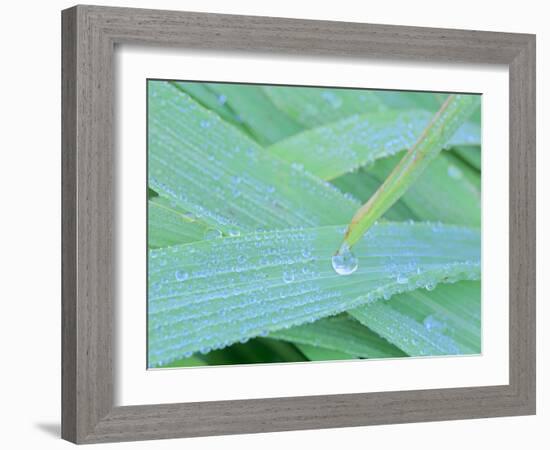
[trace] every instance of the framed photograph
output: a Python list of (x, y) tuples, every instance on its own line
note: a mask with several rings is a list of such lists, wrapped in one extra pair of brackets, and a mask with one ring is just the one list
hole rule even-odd
[(534, 35), (89, 6), (76, 6), (62, 12), (63, 160), (62, 437), (77, 444), (535, 414), (535, 39)]

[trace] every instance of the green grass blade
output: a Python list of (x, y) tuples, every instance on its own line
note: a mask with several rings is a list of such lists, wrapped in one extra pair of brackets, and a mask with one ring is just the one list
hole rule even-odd
[(216, 92), (210, 88), (208, 84), (197, 82), (182, 82), (174, 81), (170, 83), (181, 91), (186, 93), (205, 108), (214, 112), (222, 118), (223, 120), (237, 128), (242, 132), (249, 135), (252, 139), (253, 137), (248, 128), (244, 124), (238, 114), (228, 106), (226, 97)]
[[(430, 122), (433, 116), (431, 112), (420, 110), (411, 111), (395, 111), (373, 114), (355, 115), (327, 125), (311, 129), (281, 141), (269, 147), (269, 151), (280, 158), (298, 164), (302, 164), (310, 172), (326, 180), (330, 180), (373, 162), (377, 159), (389, 156), (412, 147)], [(447, 146), (466, 145), (480, 145), (480, 132), (479, 125), (467, 122), (458, 129), (446, 144)]]
[(481, 161), (482, 163), (481, 154), (481, 148), (478, 146), (459, 146), (452, 149), (454, 154), (468, 164), (477, 171), (481, 171)]
[(355, 214), (348, 227), (343, 242), (336, 253), (342, 253), (356, 244), (361, 237), (406, 191), (416, 180), (433, 159), (437, 156), (446, 143), (469, 116), (474, 108), (478, 106), (479, 102), (478, 96), (452, 94), (446, 101), (414, 145), (405, 155), (376, 192)]
[(263, 86), (263, 90), (276, 106), (280, 110), (293, 120), (306, 128), (318, 126), (356, 114), (385, 111), (387, 108), (384, 103), (373, 91), (341, 89), (275, 86)]
[(285, 228), (289, 226), (309, 226), (347, 223), (358, 205), (355, 201), (345, 198), (338, 190), (303, 170), (271, 156), (244, 134), (221, 120), (219, 116), (203, 108), (189, 97), (169, 83), (156, 81), (149, 84), (149, 134), (148, 138), (149, 186), (183, 210), (191, 212), (202, 221), (226, 234), (262, 229)]
[(340, 315), (319, 320), (313, 323), (276, 331), (269, 336), (296, 343), (310, 345), (364, 358), (377, 358), (407, 356), (405, 353), (361, 324), (356, 320), (347, 315)]
[(412, 356), (460, 354), (478, 354), (481, 350), (481, 282), (471, 281), (462, 281), (454, 284), (441, 284), (432, 292), (418, 290), (395, 296), (388, 301), (365, 305), (350, 311), (352, 316)]
[(404, 110), (423, 109), (427, 111), (434, 112), (438, 111), (447, 98), (447, 94), (430, 92), (398, 91), (374, 91), (379, 99), (389, 108), (395, 110)]
[(343, 360), (348, 360), (357, 359), (357, 358), (349, 354), (324, 348), (306, 344), (295, 344), (298, 349), (302, 352), (308, 360), (313, 361), (320, 361)]
[(210, 363), (196, 355), (194, 355), (187, 358), (182, 358), (175, 360), (170, 363), (161, 367), (166, 368), (191, 367), (207, 366)]
[(296, 133), (304, 128), (294, 121), (288, 116), (278, 109), (271, 101), (260, 86), (250, 85), (244, 85), (225, 83), (210, 83), (206, 86), (218, 94), (218, 98), (222, 98), (226, 100), (226, 105), (234, 111), (241, 122), (248, 130), (258, 143), (262, 145), (269, 145)]
[(149, 366), (154, 367), (199, 351), (206, 353), (238, 341), (335, 314), (357, 306), (432, 283), (451, 282), (459, 279), (479, 277), (480, 242), (479, 230), (462, 227), (422, 224), (385, 223), (372, 228), (356, 247), (360, 266), (354, 274), (344, 277), (337, 275), (331, 267), (331, 248), (337, 244), (344, 229), (341, 225), (300, 230), (296, 229), (247, 234), (237, 237), (221, 238), (149, 251), (149, 308), (148, 312)]
[(193, 215), (181, 210), (176, 206), (170, 204), (170, 201), (162, 197), (158, 196), (148, 200), (148, 247), (152, 248), (156, 248), (192, 242), (204, 239), (207, 228), (204, 223), (197, 220)]

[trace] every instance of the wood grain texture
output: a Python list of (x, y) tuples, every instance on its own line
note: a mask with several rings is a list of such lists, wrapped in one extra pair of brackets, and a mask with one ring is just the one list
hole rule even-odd
[[(63, 207), (62, 284), (62, 437), (73, 442), (85, 443), (261, 432), (531, 414), (535, 413), (535, 39), (534, 35), (381, 25), (86, 6), (77, 6), (62, 12), (62, 109), (62, 203)], [(115, 159), (113, 116), (113, 54), (115, 45), (123, 43), (289, 55), (318, 55), (334, 58), (376, 58), (420, 61), (507, 64), (510, 75), (510, 384), (502, 386), (231, 401), (113, 407), (113, 315), (115, 311), (114, 285), (117, 265), (113, 248), (116, 195), (113, 178)]]

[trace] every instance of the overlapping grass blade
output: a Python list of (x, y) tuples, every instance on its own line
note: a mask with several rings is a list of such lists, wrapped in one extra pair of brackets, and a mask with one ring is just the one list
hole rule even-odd
[(481, 154), (481, 148), (478, 146), (470, 147), (472, 146), (460, 146), (452, 149), (455, 154), (465, 162), (469, 164), (473, 168), (479, 172), (481, 171), (481, 165), (482, 161)]
[[(218, 115), (225, 121), (251, 137), (250, 130), (244, 125), (242, 120), (235, 111), (231, 109), (228, 105), (225, 97), (211, 89), (207, 83), (193, 82), (188, 82), (172, 81), (171, 84), (181, 91), (186, 93), (205, 108), (216, 113)], [(159, 82), (157, 81), (152, 81), (152, 84)]]
[[(475, 226), (479, 226), (481, 221), (481, 199), (479, 174), (470, 167), (450, 153), (442, 153), (428, 166), (422, 175), (394, 205), (383, 216), (391, 220), (404, 220), (441, 221), (447, 223)], [(338, 178), (332, 182), (343, 191), (355, 196), (358, 200), (365, 202), (371, 197), (399, 161), (401, 154), (378, 160), (370, 167)]]
[[(261, 149), (233, 126), (228, 125), (187, 97), (178, 97), (178, 92), (166, 90), (160, 96), (158, 91), (152, 90), (149, 105), (169, 109), (171, 123), (162, 118), (156, 130), (158, 166), (157, 183), (150, 179), (151, 185), (183, 211), (191, 211), (210, 226), (215, 226), (227, 235), (231, 235), (259, 228), (269, 229), (307, 224), (344, 223), (343, 217), (351, 214), (358, 203), (344, 196), (305, 171), (298, 165), (289, 165), (260, 153)], [(312, 189), (320, 192), (307, 199), (305, 207), (306, 214), (280, 214), (279, 200), (295, 207), (293, 195), (302, 196), (301, 190)], [(478, 276), (478, 268), (474, 258), (465, 263), (465, 272), (454, 276), (463, 277)], [(276, 184), (265, 185), (261, 165), (269, 166), (277, 174), (272, 177)], [(383, 295), (389, 296), (394, 292), (391, 286), (375, 292), (370, 299)], [(180, 280), (176, 280), (176, 285), (189, 287), (184, 279), (189, 271), (179, 272)], [(224, 209), (228, 214), (218, 214), (215, 203), (232, 203)], [(280, 277), (285, 275), (284, 267), (296, 269), (289, 261), (278, 267)], [(253, 195), (254, 201), (240, 203), (239, 199), (244, 192), (243, 197)], [(280, 172), (286, 176), (281, 185), (276, 183)], [(210, 207), (208, 196), (215, 196), (214, 207)], [(295, 182), (291, 189), (285, 190), (290, 180)], [(245, 190), (241, 192), (243, 179), (247, 181)], [(313, 197), (315, 204), (310, 208), (306, 208)], [(289, 270), (287, 276), (297, 276), (293, 270)], [(273, 199), (271, 194), (280, 194), (280, 198)], [(252, 220), (249, 215), (252, 210), (256, 218)], [(177, 331), (171, 336), (174, 340), (179, 335)], [(399, 257), (400, 252), (396, 251), (394, 257)], [(199, 117), (193, 121), (191, 114)], [(249, 183), (248, 177), (251, 173), (253, 177)], [(238, 239), (230, 236), (227, 241)], [(189, 191), (193, 201), (188, 200)], [(479, 238), (479, 232), (473, 231), (475, 235)], [(400, 251), (407, 252), (406, 246)], [(200, 347), (204, 351), (210, 347)], [(168, 183), (164, 180), (167, 173)], [(240, 153), (246, 150), (246, 156)], [(149, 282), (155, 282), (152, 276)], [(422, 279), (415, 280), (421, 284)], [(177, 270), (173, 270), (174, 278)], [(241, 305), (247, 310), (247, 305)]]
[[(479, 281), (462, 281), (451, 285), (440, 284), (432, 292), (417, 290), (394, 296), (388, 301), (369, 304), (350, 311), (351, 315), (411, 356), (462, 354), (478, 354), (481, 350), (481, 286)], [(436, 287), (431, 284), (430, 289)]]
[(295, 343), (296, 347), (311, 361), (325, 361), (344, 360), (348, 360), (357, 359), (357, 358), (349, 354), (342, 352), (332, 350), (312, 345)]
[(148, 138), (149, 186), (183, 210), (192, 213), (203, 222), (228, 234), (261, 228), (266, 229), (346, 223), (350, 219), (358, 205), (355, 201), (346, 198), (332, 186), (303, 170), (271, 156), (245, 135), (221, 120), (219, 116), (201, 107), (186, 94), (178, 90), (171, 83), (157, 81), (149, 86), (149, 134)]
[(239, 120), (249, 131), (256, 141), (263, 145), (269, 145), (301, 131), (303, 127), (277, 108), (271, 101), (260, 86), (250, 85), (240, 85), (228, 83), (209, 83), (208, 87), (217, 93), (219, 98), (224, 99), (228, 107), (235, 112)]
[(355, 214), (347, 228), (343, 241), (336, 253), (342, 253), (355, 245), (363, 234), (397, 201), (418, 178), (428, 165), (439, 153), (443, 147), (479, 104), (479, 99), (473, 95), (450, 95), (413, 146), (407, 152), (373, 195)]
[(270, 337), (274, 337), (296, 343), (310, 345), (343, 353), (356, 357), (369, 358), (393, 357), (406, 356), (404, 352), (376, 334), (346, 314), (318, 320), (312, 323), (281, 330), (271, 333)]
[(149, 308), (148, 312), (149, 366), (157, 366), (199, 351), (206, 353), (234, 342), (332, 315), (365, 303), (432, 283), (455, 281), (459, 279), (479, 277), (479, 231), (471, 228), (423, 224), (384, 223), (374, 227), (357, 246), (359, 269), (350, 277), (339, 277), (330, 266), (331, 249), (338, 243), (344, 228), (331, 226), (298, 230), (285, 230), (246, 234), (238, 237), (216, 239), (149, 251)]
[(167, 199), (158, 196), (148, 200), (148, 247), (153, 248), (163, 247), (172, 245), (192, 242), (203, 239), (208, 228), (205, 224), (197, 220), (193, 215), (181, 210), (176, 206), (171, 204)]
[(385, 111), (387, 108), (384, 103), (373, 91), (363, 90), (334, 89), (328, 88), (319, 89), (306, 87), (267, 86), (263, 86), (263, 90), (279, 110), (287, 114), (291, 119), (300, 124), (306, 129), (329, 123), (356, 114)]

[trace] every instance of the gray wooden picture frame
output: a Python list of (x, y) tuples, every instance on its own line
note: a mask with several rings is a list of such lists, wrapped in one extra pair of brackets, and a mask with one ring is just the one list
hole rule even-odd
[[(62, 438), (77, 443), (88, 443), (279, 431), (535, 414), (535, 35), (337, 22), (88, 6), (76, 6), (62, 12), (62, 424)], [(129, 43), (174, 47), (330, 57), (403, 59), (415, 61), (505, 64), (509, 70), (510, 213), (509, 384), (496, 386), (205, 402), (128, 406), (113, 406), (113, 330), (115, 266), (113, 258), (114, 236), (114, 117), (113, 56), (115, 45)]]

